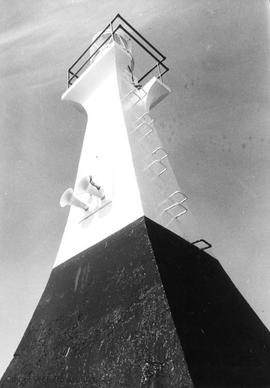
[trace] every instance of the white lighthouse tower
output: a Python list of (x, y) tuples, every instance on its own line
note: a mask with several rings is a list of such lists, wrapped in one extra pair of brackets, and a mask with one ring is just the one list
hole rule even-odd
[[(87, 125), (72, 197), (71, 190), (65, 193), (61, 203), (72, 205), (63, 237), (55, 264), (56, 266), (80, 252), (97, 243), (143, 216), (160, 224), (191, 242), (198, 238), (198, 233), (192, 216), (188, 208), (188, 197), (178, 184), (169, 162), (169, 156), (163, 146), (155, 128), (151, 112), (170, 92), (169, 87), (163, 82), (161, 74), (168, 70), (164, 63), (165, 57), (132, 29), (130, 25), (124, 27), (119, 15), (100, 33), (95, 36), (91, 46), (69, 71), (69, 87), (63, 95), (62, 100), (78, 104), (87, 113)], [(151, 59), (151, 67), (142, 74), (140, 68)], [(144, 53), (138, 57), (142, 63), (135, 57), (138, 48)], [(104, 195), (103, 200), (95, 186), (95, 181)], [(82, 201), (84, 205), (73, 202), (75, 198)]]

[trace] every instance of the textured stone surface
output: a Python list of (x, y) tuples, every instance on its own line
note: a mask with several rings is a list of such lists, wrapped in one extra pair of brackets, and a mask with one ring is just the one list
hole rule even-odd
[(93, 247), (54, 269), (42, 297), (15, 355), (0, 384), (1, 388), (10, 387), (89, 387), (93, 388), (110, 387), (150, 387), (193, 387), (163, 288), (146, 228), (144, 219), (141, 219)]
[(263, 324), (239, 292), (216, 259), (156, 224), (146, 219), (146, 223), (156, 260), (174, 320), (193, 382), (196, 387), (270, 387), (270, 333)]

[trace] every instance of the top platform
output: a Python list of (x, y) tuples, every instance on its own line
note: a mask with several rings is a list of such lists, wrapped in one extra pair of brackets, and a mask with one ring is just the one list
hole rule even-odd
[(166, 57), (133, 27), (118, 13), (109, 24), (95, 37), (91, 43), (68, 70), (68, 88), (81, 76), (90, 64), (92, 64), (98, 54), (109, 44), (114, 40), (117, 41), (117, 37), (118, 37), (124, 34), (132, 43), (132, 54), (139, 66), (140, 70), (139, 74), (137, 74), (137, 65), (136, 67), (135, 74), (139, 84), (143, 85), (148, 82), (150, 78), (154, 76), (162, 81), (162, 77), (170, 70), (165, 64)]

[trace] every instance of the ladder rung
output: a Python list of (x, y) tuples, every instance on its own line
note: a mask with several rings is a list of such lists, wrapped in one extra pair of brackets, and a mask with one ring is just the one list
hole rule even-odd
[(161, 160), (157, 159), (155, 160), (148, 165), (146, 169), (148, 169), (152, 167), (152, 166), (156, 164), (160, 164), (163, 168), (163, 170), (159, 172), (158, 176), (162, 175), (167, 169), (167, 167), (163, 164)]

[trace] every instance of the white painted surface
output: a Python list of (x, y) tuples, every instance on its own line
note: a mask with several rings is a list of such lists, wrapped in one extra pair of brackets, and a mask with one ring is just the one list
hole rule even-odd
[[(179, 187), (169, 162), (168, 156), (163, 148), (159, 137), (156, 131), (148, 108), (156, 105), (169, 94), (170, 89), (155, 79), (149, 81), (147, 88), (138, 90), (131, 84), (131, 76), (127, 69), (131, 57), (118, 44), (114, 43), (98, 56), (95, 61), (71, 87), (63, 94), (62, 99), (68, 101), (72, 101), (82, 106), (87, 113), (88, 120), (75, 185), (75, 193), (78, 182), (86, 175), (92, 175), (104, 189), (106, 197), (112, 202), (107, 206), (85, 220), (83, 209), (71, 207), (62, 241), (55, 262), (56, 266), (119, 230), (144, 215), (190, 241), (198, 239), (198, 231), (192, 215), (188, 209), (187, 200), (183, 204), (184, 193)], [(87, 203), (89, 196), (85, 193), (78, 198)], [(147, 135), (148, 130), (152, 132)]]
[(110, 204), (84, 221), (80, 222), (84, 214), (82, 210), (71, 207), (66, 226), (54, 266), (56, 266), (98, 242), (142, 216), (143, 212), (133, 164), (119, 95), (116, 71), (115, 52), (116, 48), (113, 44), (110, 48), (106, 49), (75, 83), (63, 95), (63, 100), (73, 101), (82, 105), (87, 113), (88, 119), (75, 185), (75, 192), (77, 183), (85, 175), (92, 175), (104, 189), (106, 197), (112, 200)]

